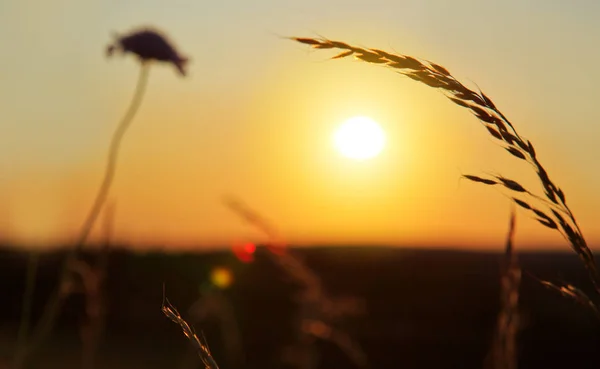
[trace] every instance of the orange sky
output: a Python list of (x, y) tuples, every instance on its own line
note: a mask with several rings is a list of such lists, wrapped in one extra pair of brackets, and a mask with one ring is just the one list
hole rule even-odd
[[(132, 57), (105, 59), (102, 54), (113, 30), (124, 32), (137, 25), (152, 24), (168, 32), (183, 54), (191, 57), (190, 78), (180, 79), (169, 66), (153, 65), (144, 102), (125, 140), (111, 198), (116, 204), (114, 234), (121, 241), (137, 245), (224, 245), (240, 239), (261, 239), (261, 235), (244, 224), (221, 203), (223, 195), (235, 194), (271, 220), (291, 243), (426, 245), (501, 249), (506, 231), (511, 203), (499, 191), (459, 179), (461, 174), (501, 173), (530, 185), (537, 185), (529, 168), (516, 162), (497, 145), (470, 113), (452, 104), (439, 93), (391, 71), (351, 60), (327, 61), (331, 53), (313, 51), (273, 34), (312, 36), (319, 34), (357, 44), (418, 56), (443, 64), (470, 87), (475, 81), (535, 146), (550, 175), (562, 187), (590, 245), (600, 243), (600, 206), (597, 138), (600, 134), (596, 87), (600, 81), (600, 56), (599, 48), (591, 48), (600, 29), (591, 15), (600, 12), (595, 2), (574, 10), (559, 2), (541, 2), (536, 6), (508, 0), (496, 8), (477, 2), (418, 2), (344, 2), (344, 7), (309, 1), (294, 5), (265, 0), (241, 5), (182, 1), (168, 7), (164, 1), (114, 3), (61, 0), (55, 8), (39, 9), (44, 18), (26, 10), (30, 1), (13, 2), (0, 15), (0, 33), (16, 56), (0, 64), (0, 117), (4, 134), (0, 143), (3, 212), (0, 216), (0, 230), (10, 242), (45, 245), (74, 239), (101, 179), (109, 138), (133, 92), (138, 66)], [(366, 115), (378, 121), (387, 133), (387, 146), (379, 157), (362, 163), (342, 158), (333, 150), (331, 136), (336, 126), (353, 115)], [(516, 242), (525, 247), (567, 246), (558, 233), (541, 227), (525, 213), (519, 212)]]

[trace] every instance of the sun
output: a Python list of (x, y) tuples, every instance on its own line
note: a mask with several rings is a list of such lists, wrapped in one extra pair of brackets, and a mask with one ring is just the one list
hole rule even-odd
[(386, 142), (385, 133), (378, 123), (369, 117), (361, 116), (357, 116), (348, 119), (336, 130), (333, 136), (334, 145), (338, 152), (345, 157), (361, 161), (373, 158), (380, 154), (384, 148)]

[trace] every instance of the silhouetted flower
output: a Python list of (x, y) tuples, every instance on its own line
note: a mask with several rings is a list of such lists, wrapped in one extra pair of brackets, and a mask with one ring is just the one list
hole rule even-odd
[(179, 71), (182, 76), (186, 75), (185, 67), (188, 59), (177, 52), (175, 48), (167, 38), (157, 30), (146, 28), (131, 33), (123, 36), (115, 35), (116, 39), (114, 43), (108, 46), (106, 52), (109, 57), (117, 50), (123, 52), (130, 52), (138, 56), (142, 62), (154, 60), (173, 64)]

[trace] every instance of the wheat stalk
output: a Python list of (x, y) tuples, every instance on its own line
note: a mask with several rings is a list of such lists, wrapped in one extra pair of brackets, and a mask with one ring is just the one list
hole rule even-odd
[(204, 337), (200, 339), (191, 326), (183, 319), (178, 311), (167, 299), (164, 294), (164, 286), (163, 289), (163, 301), (161, 310), (165, 316), (178, 325), (179, 325), (183, 333), (197, 351), (200, 358), (205, 366), (205, 369), (219, 369), (218, 365), (212, 356), (212, 355)]
[(558, 283), (540, 279), (530, 274), (529, 275), (545, 287), (556, 292), (582, 306), (591, 310), (594, 315), (600, 320), (600, 310), (596, 304), (585, 292), (571, 284), (564, 282)]
[[(405, 55), (389, 53), (378, 49), (355, 47), (346, 43), (322, 38), (305, 38), (291, 37), (290, 39), (310, 46), (315, 49), (332, 49), (343, 51), (331, 59), (339, 59), (354, 56), (357, 60), (385, 66), (399, 73), (440, 91), (454, 103), (470, 111), (482, 124), (490, 135), (496, 139), (513, 157), (526, 162), (532, 166), (544, 190), (543, 196), (539, 196), (528, 190), (516, 181), (500, 176), (483, 177), (470, 175), (463, 175), (467, 179), (488, 185), (499, 185), (510, 191), (512, 200), (518, 205), (535, 216), (538, 222), (546, 227), (557, 230), (569, 243), (571, 248), (575, 251), (586, 268), (597, 293), (600, 295), (600, 277), (594, 256), (590, 250), (572, 211), (567, 204), (564, 192), (550, 177), (538, 158), (532, 143), (520, 135), (514, 126), (483, 91), (474, 91), (468, 88), (451, 75), (449, 71), (439, 64)], [(522, 197), (542, 202), (544, 208), (534, 207)]]

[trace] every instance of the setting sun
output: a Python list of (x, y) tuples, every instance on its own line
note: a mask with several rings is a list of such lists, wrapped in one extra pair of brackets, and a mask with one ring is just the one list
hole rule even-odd
[(357, 117), (353, 117), (345, 121), (334, 133), (334, 144), (339, 153), (345, 157), (357, 160), (364, 160), (372, 158), (378, 155), (383, 149), (385, 145), (385, 134), (380, 125), (370, 118), (361, 116)]

